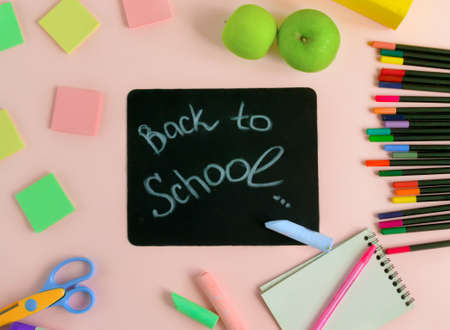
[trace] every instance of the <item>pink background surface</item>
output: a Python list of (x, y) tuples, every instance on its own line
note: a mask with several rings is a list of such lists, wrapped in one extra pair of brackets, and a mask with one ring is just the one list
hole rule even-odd
[[(23, 29), (26, 44), (0, 53), (0, 107), (8, 109), (26, 143), (26, 149), (0, 162), (0, 307), (35, 292), (43, 285), (50, 269), (66, 257), (87, 256), (95, 262), (97, 269), (95, 277), (87, 283), (97, 293), (97, 304), (90, 312), (80, 316), (73, 315), (60, 308), (44, 311), (26, 320), (43, 327), (72, 330), (87, 329), (201, 329), (200, 325), (180, 314), (171, 307), (168, 292), (173, 290), (203, 305), (210, 306), (193, 281), (193, 276), (204, 270), (214, 273), (233, 300), (250, 329), (278, 329), (276, 324), (258, 295), (257, 286), (317, 253), (310, 247), (135, 247), (128, 243), (126, 232), (126, 95), (133, 88), (217, 88), (306, 86), (314, 88), (318, 94), (321, 231), (339, 241), (366, 227), (375, 228), (375, 213), (400, 208), (389, 204), (389, 180), (376, 177), (375, 171), (361, 165), (365, 158), (386, 158), (379, 145), (367, 143), (363, 128), (380, 127), (377, 118), (368, 111), (374, 104), (370, 97), (382, 91), (375, 87), (375, 76), (380, 65), (376, 60), (376, 52), (365, 43), (375, 39), (450, 48), (448, 41), (450, 3), (446, 0), (416, 0), (408, 16), (397, 31), (392, 31), (329, 0), (256, 1), (274, 14), (279, 22), (293, 11), (304, 8), (314, 8), (324, 11), (334, 19), (342, 34), (342, 45), (334, 64), (325, 71), (315, 74), (297, 72), (285, 64), (274, 47), (264, 59), (252, 62), (240, 59), (225, 50), (220, 39), (223, 22), (231, 12), (246, 1), (173, 0), (174, 19), (137, 30), (128, 30), (120, 0), (82, 0), (101, 23), (101, 28), (72, 55), (66, 55), (36, 23), (57, 2), (53, 0), (28, 1), (12, 0)], [(450, 262), (447, 249), (392, 256), (393, 260), (416, 299), (415, 309), (388, 325), (384, 329), (447, 329)], [(88, 137), (59, 133), (49, 129), (53, 99), (57, 85), (95, 89), (104, 92), (104, 109), (98, 136)], [(76, 211), (61, 222), (40, 234), (34, 233), (15, 201), (14, 194), (50, 171), (55, 174), (76, 206)], [(381, 237), (385, 246), (448, 239), (448, 231)]]

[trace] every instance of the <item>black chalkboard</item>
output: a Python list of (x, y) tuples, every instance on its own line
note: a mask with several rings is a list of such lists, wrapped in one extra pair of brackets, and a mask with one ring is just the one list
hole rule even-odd
[(128, 165), (128, 235), (130, 243), (137, 245), (279, 245), (298, 243), (264, 228), (264, 221), (279, 219), (288, 219), (317, 231), (319, 224), (318, 191), (316, 96), (311, 88), (273, 88), (267, 89), (204, 89), (182, 90), (133, 90), (128, 94), (127, 127)]

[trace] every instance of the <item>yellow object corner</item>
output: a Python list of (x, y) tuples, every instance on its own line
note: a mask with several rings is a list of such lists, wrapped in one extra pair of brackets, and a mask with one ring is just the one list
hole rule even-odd
[(0, 108), (0, 160), (1, 160), (23, 149), (24, 148), (24, 144), (11, 118), (6, 110)]
[(413, 0), (333, 0), (361, 14), (395, 30), (400, 24), (408, 12)]
[(399, 197), (393, 197), (392, 200), (393, 203), (416, 203), (417, 201), (417, 200), (416, 196), (403, 196)]
[(399, 57), (383, 56), (382, 57), (381, 55), (380, 60), (382, 63), (391, 64), (403, 65), (404, 61), (404, 59)]

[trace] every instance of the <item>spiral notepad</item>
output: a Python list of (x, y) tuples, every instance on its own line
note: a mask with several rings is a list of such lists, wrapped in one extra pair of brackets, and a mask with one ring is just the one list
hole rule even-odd
[(260, 287), (262, 297), (282, 330), (292, 330), (309, 329), (338, 289), (342, 282), (367, 248), (368, 244), (377, 244), (376, 253), (345, 296), (326, 325), (324, 329), (355, 329), (360, 330), (377, 329), (399, 316), (413, 307), (413, 300), (402, 279), (380, 245), (375, 234), (368, 230), (365, 230), (345, 241), (328, 253), (322, 253)]

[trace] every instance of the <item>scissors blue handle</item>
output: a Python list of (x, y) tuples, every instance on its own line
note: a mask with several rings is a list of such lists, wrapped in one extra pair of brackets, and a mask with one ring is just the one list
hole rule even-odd
[[(90, 259), (80, 257), (78, 258), (71, 258), (64, 261), (54, 268), (49, 277), (43, 288), (38, 292), (41, 292), (58, 288), (62, 288), (66, 291), (64, 297), (59, 300), (49, 307), (60, 306), (64, 307), (67, 311), (72, 313), (79, 314), (86, 312), (91, 309), (95, 302), (95, 295), (93, 291), (89, 288), (85, 286), (77, 285), (80, 283), (87, 280), (93, 276), (95, 270), (95, 266)], [(68, 264), (73, 262), (83, 262), (89, 264), (89, 272), (85, 275), (76, 278), (67, 282), (63, 283), (57, 283), (55, 280), (55, 276), (58, 271), (62, 268)], [(71, 296), (80, 292), (86, 294), (90, 299), (89, 305), (81, 309), (76, 309), (72, 307), (69, 303)]]

